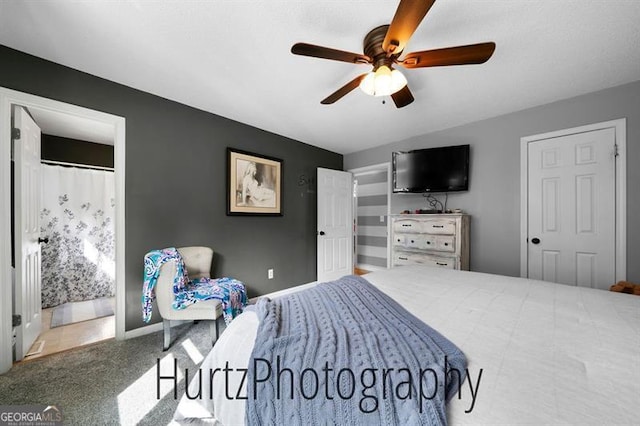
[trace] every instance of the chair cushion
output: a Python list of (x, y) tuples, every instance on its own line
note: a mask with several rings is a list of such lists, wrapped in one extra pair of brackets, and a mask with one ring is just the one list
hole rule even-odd
[[(176, 271), (175, 261), (170, 261), (162, 265), (155, 290), (156, 296), (156, 306), (162, 318), (170, 320), (200, 320), (215, 319), (222, 315), (222, 307), (219, 300), (212, 299), (195, 303), (182, 310), (177, 310), (172, 308), (172, 304), (174, 299), (173, 290), (173, 281)], [(184, 261), (190, 279), (203, 278), (209, 278), (213, 254), (213, 249), (206, 247), (185, 247), (177, 249)]]
[(191, 280), (204, 277), (209, 279), (210, 275), (213, 253), (212, 249), (208, 247), (183, 247), (177, 249), (183, 259), (188, 275)]
[(184, 309), (178, 310), (171, 308), (169, 312), (164, 312), (163, 318), (173, 320), (214, 320), (222, 315), (222, 306), (220, 300), (210, 299), (211, 300), (200, 301), (188, 306)]

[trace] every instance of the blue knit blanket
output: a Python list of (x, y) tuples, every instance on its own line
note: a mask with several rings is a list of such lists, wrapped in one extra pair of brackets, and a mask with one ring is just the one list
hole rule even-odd
[(260, 322), (249, 366), (245, 420), (252, 425), (338, 424), (389, 425), (447, 425), (445, 403), (456, 393), (465, 376), (466, 360), (464, 355), (453, 343), (412, 315), (391, 298), (360, 277), (349, 276), (333, 282), (320, 284), (310, 289), (272, 300), (264, 298), (257, 301), (256, 310)]

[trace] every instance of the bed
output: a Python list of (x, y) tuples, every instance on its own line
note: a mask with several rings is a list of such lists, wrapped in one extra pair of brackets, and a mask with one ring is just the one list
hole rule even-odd
[[(475, 388), (475, 396), (463, 385), (461, 398), (453, 397), (446, 406), (448, 424), (636, 424), (640, 418), (640, 297), (624, 294), (504, 276), (417, 266), (406, 266), (367, 274), (363, 278), (402, 305), (412, 314), (444, 335), (462, 350), (467, 358), (469, 377)], [(250, 311), (242, 314), (229, 325), (200, 367), (205, 371), (222, 366), (248, 367), (259, 323), (256, 313)], [(214, 382), (212, 398), (190, 399), (183, 395), (173, 419), (178, 423), (243, 424), (245, 416), (245, 401), (225, 398), (225, 382)], [(233, 390), (240, 386), (240, 376), (230, 376), (228, 384)], [(193, 395), (197, 384), (193, 382), (189, 385)]]

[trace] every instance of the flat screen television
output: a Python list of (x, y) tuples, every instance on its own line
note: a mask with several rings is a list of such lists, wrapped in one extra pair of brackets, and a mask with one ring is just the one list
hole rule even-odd
[(469, 145), (450, 146), (415, 150), (407, 152), (393, 152), (392, 157), (393, 193), (451, 192), (468, 190), (469, 170)]

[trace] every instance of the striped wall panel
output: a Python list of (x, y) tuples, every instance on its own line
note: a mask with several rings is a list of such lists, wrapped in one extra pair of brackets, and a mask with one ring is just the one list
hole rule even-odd
[(388, 202), (388, 189), (389, 185), (386, 165), (382, 170), (371, 170), (361, 173), (354, 173), (354, 177), (357, 182), (357, 230), (356, 251), (357, 257), (356, 262), (358, 267), (374, 266), (383, 268), (387, 268), (387, 224)]

